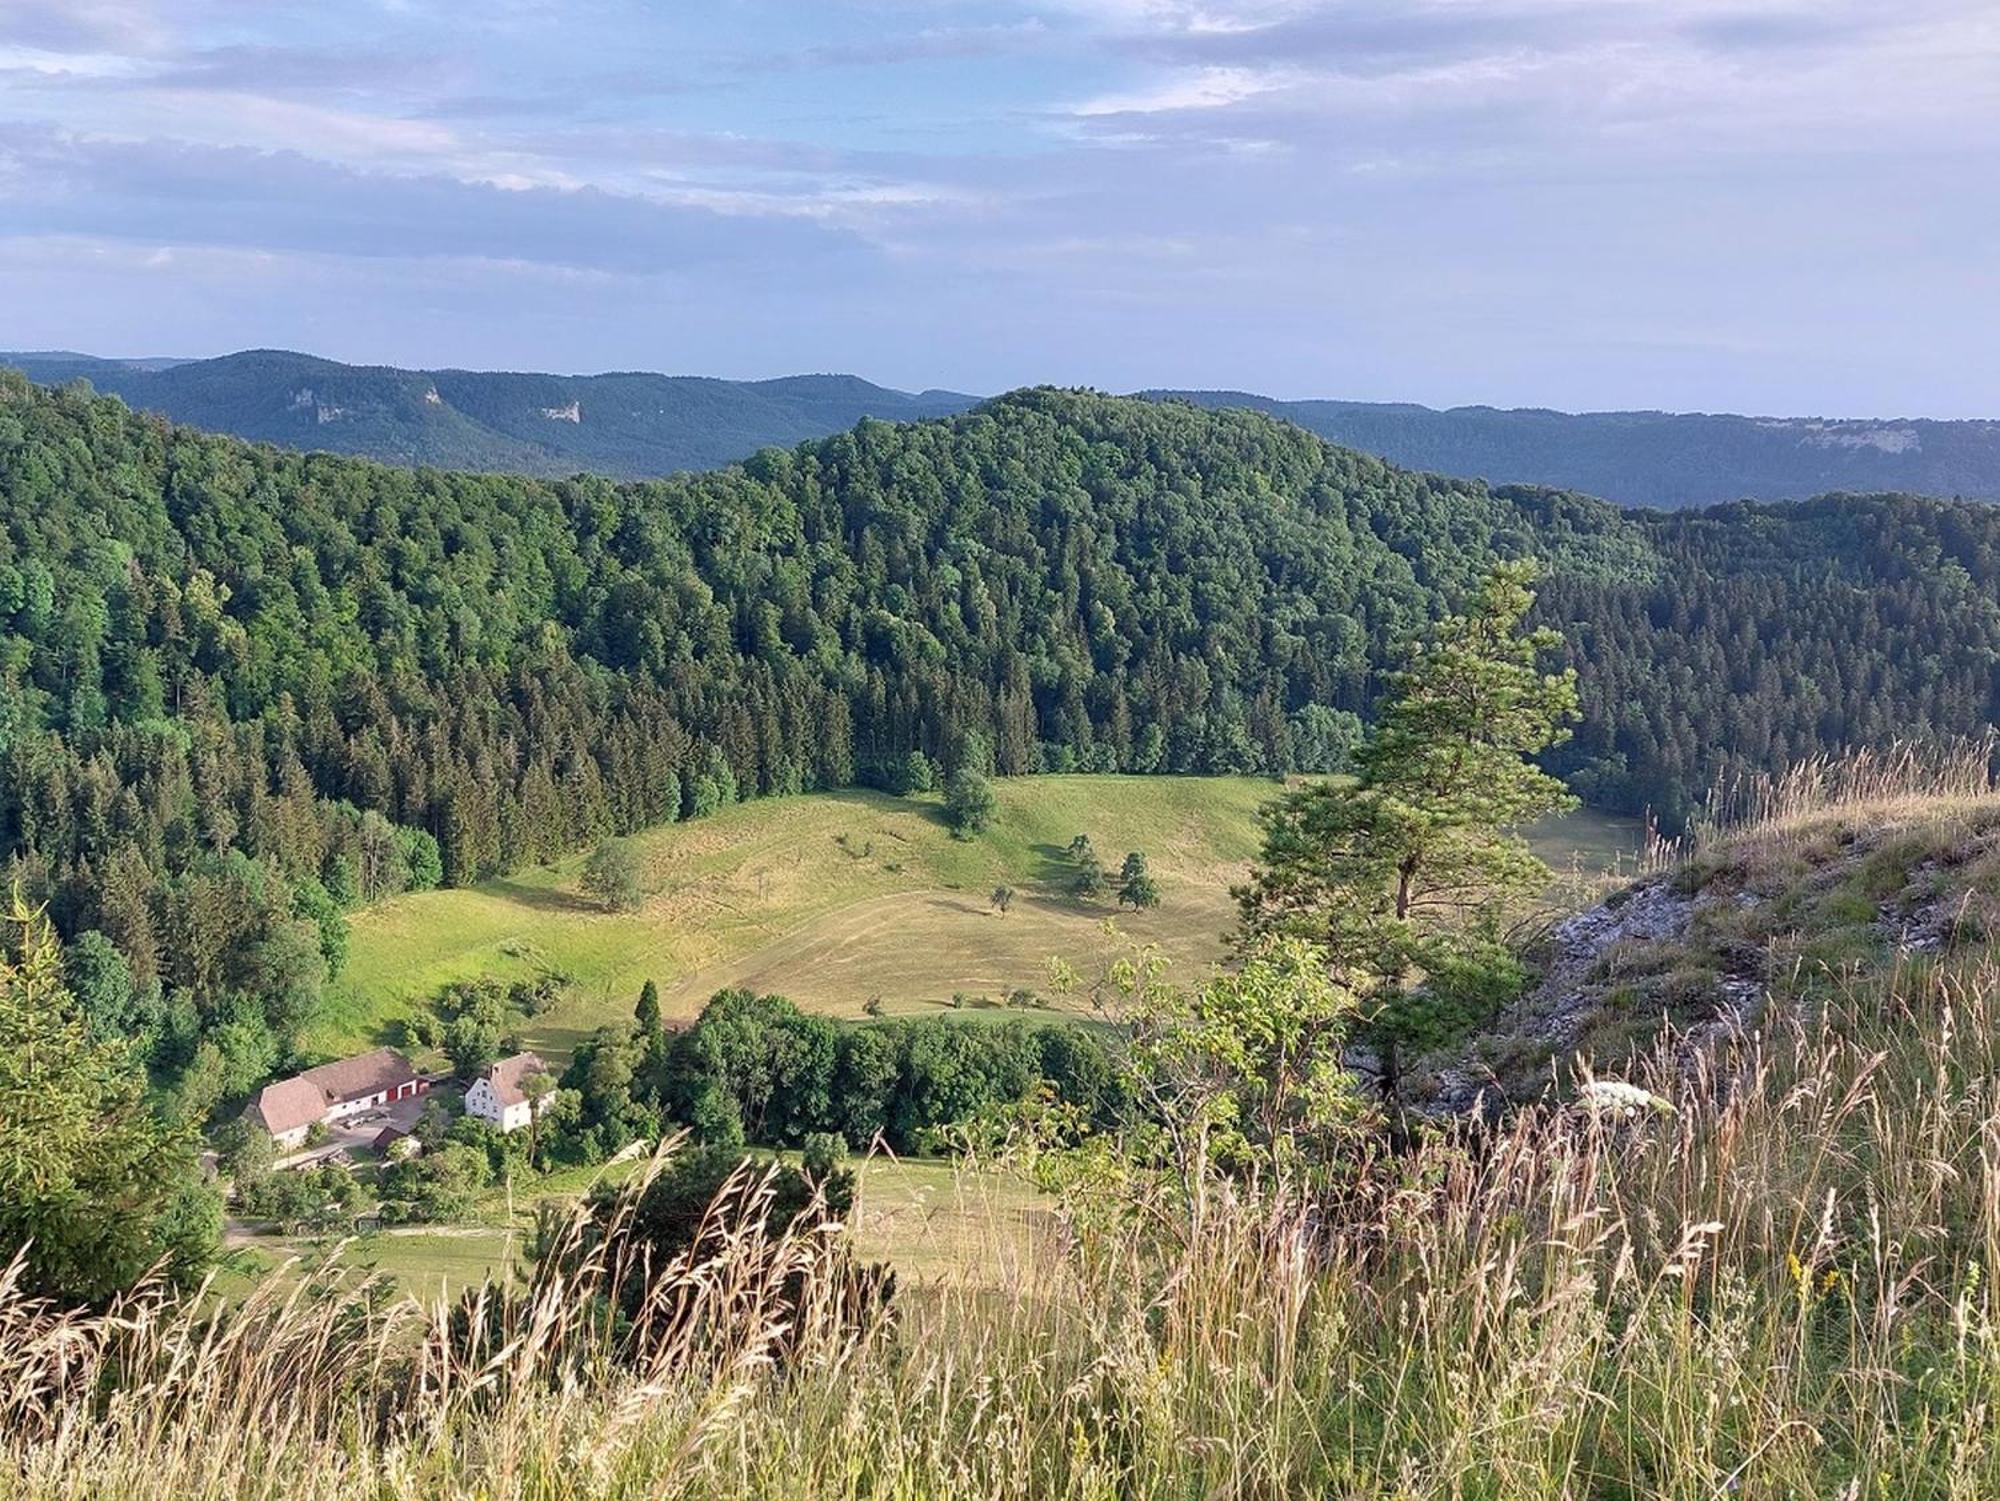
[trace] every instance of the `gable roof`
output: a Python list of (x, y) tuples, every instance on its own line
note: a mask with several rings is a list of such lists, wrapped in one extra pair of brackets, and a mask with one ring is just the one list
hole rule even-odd
[(303, 1075), (268, 1084), (260, 1091), (252, 1108), (265, 1130), (275, 1136), (306, 1127), (323, 1118), (326, 1112), (326, 1100), (320, 1089)]
[(387, 1093), (419, 1077), (407, 1058), (392, 1048), (382, 1048), (361, 1055), (317, 1066), (293, 1077), (265, 1085), (251, 1108), (269, 1133), (279, 1135), (308, 1126), (324, 1118), (330, 1106), (383, 1093)]
[(484, 1076), (503, 1107), (527, 1103), (528, 1096), (521, 1086), (524, 1079), (531, 1074), (548, 1071), (545, 1064), (534, 1052), (523, 1052), (497, 1062), (489, 1067)]
[(308, 1069), (298, 1077), (309, 1082), (321, 1091), (330, 1105), (391, 1091), (419, 1077), (408, 1059), (395, 1049), (384, 1047), (370, 1052)]

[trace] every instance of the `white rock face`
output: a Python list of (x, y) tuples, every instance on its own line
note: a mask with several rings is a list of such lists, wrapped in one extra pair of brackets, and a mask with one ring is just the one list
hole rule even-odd
[(1805, 442), (1821, 447), (1854, 449), (1873, 448), (1889, 455), (1920, 451), (1921, 441), (1918, 432), (1912, 428), (1858, 424), (1828, 425), (1813, 424), (1808, 430)]
[(573, 400), (565, 406), (541, 408), (541, 415), (550, 420), (563, 421), (580, 425), (581, 419), (580, 401)]

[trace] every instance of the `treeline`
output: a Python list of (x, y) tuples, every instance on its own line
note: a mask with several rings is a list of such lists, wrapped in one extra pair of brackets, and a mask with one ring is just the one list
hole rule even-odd
[(784, 997), (727, 989), (711, 999), (693, 1025), (677, 1031), (662, 1026), (656, 1004), (640, 1003), (636, 1025), (602, 1029), (578, 1047), (548, 1110), (557, 1153), (597, 1161), (634, 1141), (686, 1125), (704, 1145), (798, 1147), (819, 1136), (837, 1136), (857, 1152), (884, 1142), (897, 1153), (932, 1152), (942, 1144), (940, 1132), (1043, 1093), (1104, 1124), (1119, 1118), (1127, 1105), (1124, 1082), (1098, 1033), (1076, 1025), (936, 1017), (843, 1023), (805, 1012)]
[(1548, 571), (1541, 612), (1571, 638), (1588, 722), (1557, 765), (1595, 799), (1678, 815), (1721, 763), (1765, 764), (1882, 733), (1973, 731), (1993, 718), (1995, 511), (1893, 499), (1653, 517), (1550, 491), (1508, 491), (1403, 472), (1262, 416), (1043, 390), (1017, 393), (961, 418), (901, 426), (879, 423), (722, 472), (633, 485), (412, 471), (262, 448), (132, 415), (116, 402), (0, 378), (0, 834), (13, 876), (74, 943), (100, 932), (125, 966), (101, 984), (108, 1024), (152, 1038), (155, 1068), (232, 1085), (292, 1049), (340, 952), (339, 911), (399, 888), (476, 879), (744, 797), (898, 779), (917, 750), (947, 776), (974, 760), (990, 771), (1276, 772), (1335, 768), (1408, 637), (1462, 596), (1491, 556), (1538, 556)]

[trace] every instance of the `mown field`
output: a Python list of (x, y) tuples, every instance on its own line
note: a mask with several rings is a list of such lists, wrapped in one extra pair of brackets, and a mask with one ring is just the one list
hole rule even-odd
[[(1274, 792), (1268, 779), (1098, 776), (999, 779), (994, 826), (971, 842), (952, 839), (934, 797), (901, 799), (859, 790), (739, 804), (698, 822), (667, 825), (639, 835), (650, 896), (636, 913), (609, 914), (578, 890), (584, 855), (478, 886), (400, 897), (354, 916), (351, 957), (313, 1041), (331, 1054), (394, 1037), (395, 1021), (427, 1005), (446, 983), (488, 975), (509, 979), (554, 969), (571, 978), (570, 998), (528, 1025), (527, 1042), (555, 1057), (596, 1026), (628, 1013), (645, 979), (658, 982), (668, 1015), (692, 1016), (716, 989), (738, 984), (785, 994), (805, 1008), (857, 1018), (873, 998), (887, 1015), (939, 1009), (958, 991), (977, 998), (964, 1015), (1004, 1015), (1002, 1000), (1014, 988), (1044, 989), (1051, 955), (1087, 965), (1104, 951), (1107, 918), (1133, 941), (1156, 944), (1183, 970), (1217, 960), (1234, 911), (1227, 892), (1256, 851), (1255, 809)], [(1146, 853), (1163, 900), (1152, 912), (1120, 912), (1113, 897), (1082, 903), (1067, 894), (1066, 845), (1085, 832), (1110, 870), (1133, 848)], [(1538, 833), (1536, 842), (1558, 870), (1597, 873), (1633, 856), (1640, 836), (1631, 822), (1582, 811)], [(1011, 911), (999, 913), (989, 899), (1000, 884), (1017, 892)]]
[[(854, 1163), (858, 1181), (854, 1229), (856, 1251), (865, 1259), (890, 1261), (906, 1281), (1005, 1286), (1027, 1264), (1046, 1254), (1047, 1200), (1014, 1175), (970, 1170), (939, 1160), (874, 1158)], [(524, 1255), (538, 1199), (575, 1199), (602, 1175), (615, 1179), (635, 1170), (636, 1163), (556, 1173), (510, 1192), (503, 1187), (488, 1191), (466, 1223), (389, 1229), (338, 1240), (239, 1232), (226, 1255), (220, 1285), (225, 1294), (239, 1295), (260, 1279), (318, 1263), (330, 1255), (355, 1272), (393, 1278), (396, 1290), (427, 1300), (509, 1275)]]

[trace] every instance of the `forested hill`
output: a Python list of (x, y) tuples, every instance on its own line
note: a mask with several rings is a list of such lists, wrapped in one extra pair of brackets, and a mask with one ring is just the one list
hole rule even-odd
[(578, 376), (354, 366), (287, 351), (260, 350), (195, 361), (124, 361), (58, 353), (0, 355), (0, 363), (48, 384), (82, 379), (138, 408), (206, 429), (297, 448), (363, 456), (396, 463), (551, 476), (587, 471), (628, 479), (723, 466), (766, 446), (787, 445), (846, 429), (862, 418), (915, 419), (964, 411), (976, 400), (950, 392), (905, 393), (845, 375), (805, 375), (753, 382), (632, 373)]
[(147, 1035), (158, 1067), (207, 1069), (217, 1091), (259, 1080), (308, 1017), (344, 936), (339, 909), (412, 884), (471, 880), (659, 820), (701, 815), (724, 800), (885, 778), (916, 748), (944, 767), (975, 759), (1006, 775), (1046, 769), (1273, 771), (1335, 767), (1404, 641), (1463, 594), (1493, 554), (1545, 559), (1543, 614), (1569, 634), (1587, 720), (1556, 766), (1606, 805), (1678, 814), (1725, 764), (1774, 764), (1860, 738), (1977, 730), (1992, 721), (2000, 637), (2000, 509), (1885, 497), (1659, 516), (1550, 491), (1502, 491), (1398, 470), (1261, 415), (1045, 390), (1014, 393), (965, 416), (906, 425), (879, 422), (728, 470), (640, 484), (457, 474), (285, 451), (166, 425), (113, 402), (0, 375), (0, 842), (27, 895), (48, 899), (105, 1023)]
[[(589, 472), (631, 480), (725, 466), (767, 446), (786, 446), (846, 430), (861, 419), (916, 420), (965, 412), (978, 398), (948, 391), (901, 392), (843, 375), (807, 375), (752, 382), (640, 373), (575, 376), (353, 366), (286, 351), (258, 350), (203, 360), (108, 360), (66, 353), (0, 354), (0, 362), (48, 385), (81, 379), (137, 408), (207, 429), (303, 450), (349, 454), (393, 463), (553, 477)], [(1671, 508), (1744, 499), (1794, 499), (1832, 492), (1924, 494), (2000, 500), (2000, 422), (1782, 419), (1649, 412), (1569, 413), (1328, 401), (1280, 401), (1246, 392), (1147, 392), (1209, 408), (1252, 407), (1401, 466), (1503, 484), (1545, 485), (1641, 506)]]
[(1577, 490), (1632, 505), (1668, 508), (1706, 505), (1747, 498), (1774, 500), (1806, 498), (1829, 492), (1894, 492), (2000, 500), (2000, 421), (1834, 420), (1635, 411), (1574, 414), (1547, 410), (1470, 407), (1438, 410), (1416, 405), (1319, 400), (1282, 401), (1241, 391), (1149, 392), (1211, 408), (1248, 407), (1280, 416), (1334, 442), (1376, 454), (1401, 465), (1503, 483), (1537, 484)]

